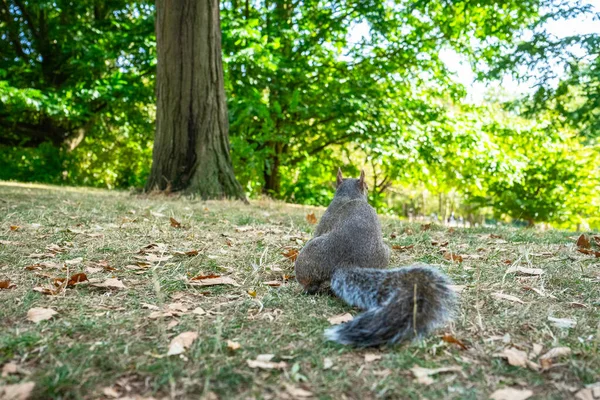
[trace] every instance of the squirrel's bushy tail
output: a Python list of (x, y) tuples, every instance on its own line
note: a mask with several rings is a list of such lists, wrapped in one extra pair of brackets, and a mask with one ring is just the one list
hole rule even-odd
[(425, 266), (412, 266), (388, 270), (364, 268), (339, 268), (334, 272), (331, 282), (331, 288), (336, 295), (351, 305), (367, 310), (351, 321), (328, 329), (325, 334), (328, 339), (339, 343), (365, 347), (389, 343), (396, 343), (407, 339), (425, 335), (435, 328), (443, 325), (451, 318), (457, 303), (456, 295), (450, 286), (451, 282), (446, 276), (434, 268)]

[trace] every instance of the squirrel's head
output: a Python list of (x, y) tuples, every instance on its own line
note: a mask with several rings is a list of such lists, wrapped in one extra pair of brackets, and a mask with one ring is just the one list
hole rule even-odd
[(359, 179), (349, 178), (344, 178), (340, 167), (337, 174), (337, 186), (336, 195), (346, 196), (352, 198), (358, 198), (362, 197), (366, 199), (368, 192), (368, 187), (365, 181), (365, 173), (362, 169)]

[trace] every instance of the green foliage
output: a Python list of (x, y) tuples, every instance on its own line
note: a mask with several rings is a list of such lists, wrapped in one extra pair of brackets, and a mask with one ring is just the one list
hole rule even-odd
[[(546, 0), (473, 2), (348, 0), (263, 0), (244, 2), (229, 0), (221, 2), (224, 62), (232, 155), (237, 178), (252, 197), (264, 194), (302, 204), (326, 205), (333, 193), (335, 172), (341, 165), (347, 176), (357, 176), (362, 166), (367, 171), (372, 203), (381, 211), (401, 215), (432, 212), (423, 193), (439, 203), (439, 214), (462, 208), (463, 215), (492, 210), (497, 218), (561, 224), (585, 221), (598, 225), (598, 162), (597, 133), (600, 128), (599, 40), (595, 34), (556, 39), (542, 29), (546, 20), (589, 13), (589, 6), (556, 4)], [(155, 62), (154, 5), (145, 1), (6, 1), (0, 5), (0, 178), (109, 187), (142, 187), (150, 169), (155, 103), (153, 88)], [(539, 89), (534, 96), (504, 106), (465, 106), (465, 88), (457, 84), (438, 54), (448, 48), (469, 57), (481, 78), (494, 79), (509, 71), (519, 78), (524, 66), (538, 79)], [(555, 62), (568, 68), (556, 86), (555, 70), (540, 66)], [(574, 58), (573, 45), (581, 47), (583, 56)], [(534, 40), (522, 40), (529, 30)]]

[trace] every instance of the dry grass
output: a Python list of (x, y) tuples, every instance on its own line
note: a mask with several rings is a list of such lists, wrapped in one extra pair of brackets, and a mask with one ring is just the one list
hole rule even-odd
[[(0, 364), (15, 363), (18, 373), (5, 373), (0, 379), (0, 385), (35, 381), (34, 399), (111, 398), (109, 388), (120, 395), (179, 399), (190, 398), (300, 398), (311, 393), (316, 397), (336, 399), (405, 398), (486, 398), (495, 390), (507, 387), (532, 390), (536, 398), (570, 398), (579, 390), (600, 380), (600, 262), (595, 258), (577, 252), (570, 233), (527, 230), (489, 230), (432, 228), (426, 231), (391, 218), (383, 218), (384, 233), (390, 245), (413, 246), (393, 253), (393, 265), (421, 262), (438, 265), (465, 289), (461, 292), (461, 309), (454, 324), (423, 341), (376, 349), (358, 350), (323, 341), (328, 317), (352, 310), (333, 297), (303, 295), (293, 278), (293, 264), (281, 254), (285, 248), (300, 248), (314, 227), (304, 220), (309, 208), (270, 202), (255, 202), (250, 206), (232, 202), (204, 202), (193, 199), (133, 196), (123, 192), (0, 183), (0, 277), (17, 285), (11, 289), (0, 289)], [(51, 279), (86, 271), (89, 279), (99, 281), (115, 276), (127, 286), (127, 290), (106, 290), (84, 282), (53, 296), (40, 294), (32, 288), (51, 284)], [(545, 368), (511, 366), (496, 354), (512, 347), (525, 352), (531, 363), (540, 364), (533, 345), (542, 345), (543, 353), (554, 347), (570, 347), (571, 354), (544, 363)], [(182, 356), (165, 356), (173, 336), (186, 331), (198, 332), (199, 337)], [(174, 256), (139, 270), (126, 266), (135, 265), (137, 252), (150, 243), (165, 243), (153, 253), (158, 257)], [(231, 276), (240, 286), (188, 286), (189, 277), (209, 274)], [(416, 365), (427, 368), (457, 367), (461, 370), (437, 374), (429, 385), (417, 383), (410, 369)], [(285, 361), (285, 368), (271, 370), (251, 369), (246, 362), (266, 353), (274, 355), (273, 362)], [(60, 314), (36, 325), (25, 318), (31, 307), (53, 308)], [(176, 302), (176, 315), (152, 319), (146, 303), (163, 309)], [(46, 253), (52, 243), (65, 250), (48, 260), (31, 259), (32, 253)], [(511, 266), (543, 269), (540, 277), (506, 272)], [(574, 319), (574, 328), (558, 328), (547, 317)], [(59, 266), (29, 271), (26, 266), (49, 260)], [(445, 332), (465, 343), (467, 350), (441, 339)], [(463, 263), (446, 260), (443, 250), (463, 256)], [(494, 297), (493, 292), (516, 296), (524, 303)], [(199, 249), (198, 256), (181, 256), (172, 252)], [(173, 216), (183, 227), (174, 229), (168, 219)], [(241, 344), (239, 350), (228, 349), (228, 340)], [(374, 354), (382, 357), (365, 363), (365, 354)], [(83, 259), (65, 268), (64, 260)], [(268, 281), (283, 282), (279, 287), (267, 286)], [(201, 315), (190, 311), (198, 307), (206, 312)], [(99, 270), (105, 265), (116, 268), (112, 271)], [(319, 218), (323, 209), (311, 209)]]

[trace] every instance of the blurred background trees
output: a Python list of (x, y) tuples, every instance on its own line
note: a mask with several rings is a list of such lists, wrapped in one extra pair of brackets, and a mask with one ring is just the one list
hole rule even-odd
[[(221, 20), (225, 86), (228, 104), (232, 157), (235, 174), (249, 197), (264, 195), (302, 204), (327, 204), (332, 194), (335, 169), (342, 166), (346, 175), (357, 174), (361, 166), (367, 169), (373, 204), (381, 211), (409, 217), (431, 215), (446, 219), (453, 213), (470, 220), (519, 220), (527, 224), (550, 222), (557, 226), (573, 228), (582, 223), (598, 227), (600, 173), (598, 139), (600, 119), (599, 30), (558, 36), (549, 29), (553, 22), (599, 18), (589, 3), (545, 1), (458, 1), (304, 0), (221, 0)], [(116, 188), (143, 187), (149, 174), (155, 117), (156, 42), (154, 28), (156, 10), (152, 1), (46, 1), (2, 0), (0, 10), (0, 178)], [(473, 100), (472, 90), (448, 64), (448, 55), (474, 74), (479, 82), (500, 86), (508, 79), (530, 88), (523, 93), (487, 92), (485, 99)]]

